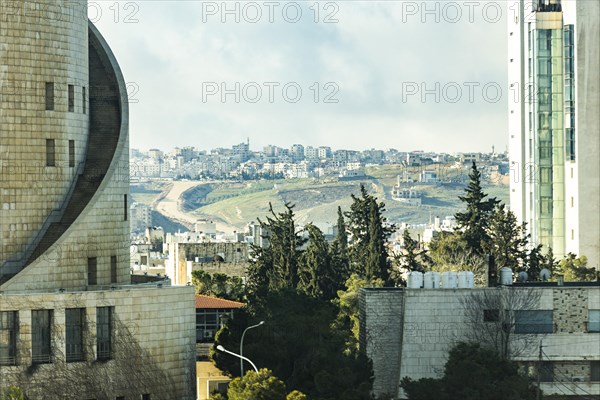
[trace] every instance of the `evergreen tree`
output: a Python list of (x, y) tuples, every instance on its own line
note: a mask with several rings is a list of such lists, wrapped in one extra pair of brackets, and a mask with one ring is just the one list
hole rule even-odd
[(468, 186), (465, 190), (465, 196), (459, 196), (460, 200), (465, 203), (467, 207), (465, 212), (459, 212), (455, 214), (456, 220), (464, 238), (469, 248), (477, 255), (484, 255), (490, 245), (490, 238), (488, 232), (488, 221), (494, 210), (494, 208), (499, 202), (496, 198), (486, 199), (487, 195), (483, 191), (481, 185), (481, 174), (478, 170), (474, 162), (469, 175), (470, 181)]
[(348, 238), (344, 216), (340, 206), (338, 207), (337, 232), (331, 247), (331, 257), (332, 267), (338, 279), (338, 283), (343, 283), (348, 279), (349, 275)]
[(525, 266), (527, 259), (527, 248), (529, 236), (526, 233), (526, 229), (525, 225), (518, 225), (515, 215), (503, 204), (498, 204), (491, 215), (488, 227), (488, 235), (489, 241), (486, 249), (494, 258), (498, 269), (505, 267), (513, 269), (520, 269)]
[(403, 251), (393, 256), (398, 268), (393, 270), (391, 277), (394, 282), (398, 285), (403, 283), (403, 280), (401, 276), (402, 272), (407, 271), (415, 271), (424, 272), (427, 267), (431, 264), (431, 260), (427, 254), (427, 250), (421, 249), (420, 250), (418, 242), (411, 237), (407, 228), (403, 233)]
[(329, 253), (328, 243), (319, 228), (312, 224), (305, 226), (309, 236), (308, 240), (308, 244), (302, 256), (298, 271), (299, 277), (298, 290), (307, 295), (313, 297), (319, 297), (332, 298), (335, 293), (333, 287), (335, 278), (331, 269), (331, 257)]
[(369, 194), (362, 184), (360, 188), (361, 197), (352, 196), (353, 203), (346, 215), (348, 219), (348, 228), (352, 237), (349, 245), (350, 255), (350, 271), (370, 280), (377, 278), (385, 279), (386, 283), (389, 279), (389, 264), (386, 243), (394, 229), (393, 225), (388, 226), (383, 213), (385, 209), (385, 204), (377, 201), (375, 197)]
[(266, 222), (259, 220), (263, 232), (267, 232), (268, 245), (263, 248), (256, 246), (252, 246), (253, 257), (248, 270), (248, 288), (250, 292), (259, 297), (269, 291), (278, 291), (284, 289), (296, 289), (298, 285), (298, 264), (301, 254), (301, 248), (305, 241), (296, 231), (296, 227), (294, 219), (293, 205), (286, 203), (284, 212), (275, 213), (270, 202), (269, 209), (272, 216), (266, 218)]

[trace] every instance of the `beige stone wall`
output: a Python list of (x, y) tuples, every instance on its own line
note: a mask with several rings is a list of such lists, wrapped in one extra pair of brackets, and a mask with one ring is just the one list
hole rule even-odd
[[(49, 213), (60, 205), (74, 177), (77, 166), (84, 159), (89, 119), (89, 110), (84, 115), (82, 103), (83, 87), (89, 94), (87, 4), (86, 0), (47, 2), (37, 1), (1, 1), (0, 6), (0, 102), (2, 134), (0, 150), (0, 236), (2, 243), (0, 250), (0, 265), (5, 261), (20, 254), (34, 237)], [(47, 112), (45, 102), (45, 82), (54, 82), (54, 110)], [(55, 139), (55, 166), (46, 166), (46, 139)], [(68, 112), (68, 85), (74, 85), (74, 112)], [(69, 167), (69, 140), (75, 140), (75, 167)]]
[[(61, 397), (45, 397), (49, 398), (97, 398), (99, 393), (85, 393), (85, 387), (96, 379), (86, 374), (98, 375), (105, 380), (103, 390), (112, 398), (122, 395), (132, 395), (126, 389), (127, 381), (140, 380), (134, 384), (140, 392), (152, 394), (152, 399), (195, 399), (195, 300), (194, 289), (190, 287), (162, 287), (150, 286), (142, 288), (124, 288), (112, 291), (101, 291), (15, 295), (0, 295), (0, 311), (18, 311), (19, 327), (17, 367), (0, 366), (0, 387), (6, 388), (13, 383), (25, 388), (35, 380), (51, 379), (82, 380), (70, 385), (66, 384)], [(40, 365), (34, 373), (25, 373), (31, 365), (31, 310), (53, 309), (52, 335), (53, 339), (53, 363)], [(86, 321), (85, 342), (90, 344), (86, 353), (87, 362), (65, 363), (65, 308), (86, 308)], [(103, 363), (95, 362), (96, 354), (96, 309), (100, 306), (113, 306), (115, 318), (119, 321), (113, 324), (113, 336), (115, 343), (121, 338), (132, 338), (138, 346), (120, 347), (115, 344), (113, 360)], [(130, 354), (120, 354), (121, 348), (123, 352), (135, 350)], [(78, 366), (83, 368), (85, 372), (77, 371)], [(44, 397), (32, 397), (40, 400)]]
[(567, 289), (557, 289), (553, 290), (554, 298), (553, 316), (556, 333), (583, 333), (587, 331), (588, 313), (588, 294), (589, 290), (580, 288), (571, 288)]

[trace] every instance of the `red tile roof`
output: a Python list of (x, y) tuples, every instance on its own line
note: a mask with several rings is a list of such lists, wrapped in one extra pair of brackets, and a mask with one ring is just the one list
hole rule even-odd
[(242, 308), (245, 304), (243, 303), (227, 300), (209, 296), (204, 295), (196, 294), (196, 309), (235, 309)]

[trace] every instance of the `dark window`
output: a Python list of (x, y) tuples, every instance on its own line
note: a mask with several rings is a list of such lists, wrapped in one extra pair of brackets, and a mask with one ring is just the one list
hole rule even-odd
[(95, 257), (92, 257), (88, 258), (88, 272), (87, 270), (88, 278), (88, 285), (96, 285), (97, 283), (97, 258)]
[(18, 325), (17, 311), (4, 311), (0, 313), (0, 365), (16, 365), (16, 345)]
[(142, 394), (141, 399), (144, 400), (151, 400), (151, 398), (150, 394)]
[(123, 396), (117, 396), (115, 400), (125, 400), (125, 397)]
[(600, 310), (589, 310), (588, 319), (588, 332), (593, 333), (599, 333), (600, 331)]
[(75, 165), (75, 141), (73, 140), (69, 140), (69, 167), (74, 167)]
[(97, 307), (97, 360), (106, 360), (111, 359), (112, 354), (111, 350), (112, 340), (112, 307)]
[(540, 365), (540, 381), (543, 382), (553, 382), (554, 380), (554, 364), (551, 362), (542, 362)]
[(74, 85), (68, 85), (68, 111), (70, 112), (74, 112), (75, 97), (74, 90)]
[(65, 339), (66, 347), (66, 362), (83, 361), (84, 359), (83, 344), (83, 337), (85, 317), (85, 309), (83, 308), (65, 309), (65, 321), (66, 335)]
[(495, 309), (490, 309), (488, 310), (484, 310), (483, 313), (484, 322), (498, 322), (499, 320), (499, 310)]
[(82, 87), (82, 110), (83, 114), (86, 114), (87, 110), (86, 95), (86, 87)]
[(233, 309), (196, 309), (196, 342), (213, 342), (215, 335), (218, 331), (225, 324), (225, 320), (233, 318)]
[(590, 381), (595, 382), (600, 382), (600, 361), (592, 361), (590, 367)]
[(51, 166), (51, 167), (55, 166), (56, 162), (55, 157), (55, 140), (53, 139), (47, 139), (46, 142), (46, 166)]
[(110, 269), (111, 279), (111, 283), (117, 283), (117, 257), (115, 256), (111, 256), (111, 258), (110, 263), (111, 261)]
[(553, 333), (553, 314), (552, 310), (520, 310), (515, 312), (515, 333), (524, 334), (538, 334)]
[(51, 357), (51, 334), (52, 310), (32, 310), (32, 362), (35, 364), (52, 362)]
[(52, 82), (46, 82), (45, 85), (45, 109), (48, 110), (54, 110), (54, 83)]
[(125, 194), (124, 197), (123, 205), (124, 209), (124, 221), (127, 221), (128, 219), (128, 201), (127, 194)]

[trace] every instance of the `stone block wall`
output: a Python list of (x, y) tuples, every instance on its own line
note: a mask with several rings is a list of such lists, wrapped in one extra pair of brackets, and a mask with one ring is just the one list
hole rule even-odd
[(570, 288), (566, 289), (553, 289), (553, 316), (555, 328), (555, 333), (582, 333), (587, 331), (588, 313), (588, 294), (589, 290), (581, 288)]

